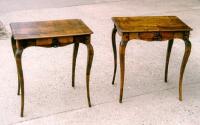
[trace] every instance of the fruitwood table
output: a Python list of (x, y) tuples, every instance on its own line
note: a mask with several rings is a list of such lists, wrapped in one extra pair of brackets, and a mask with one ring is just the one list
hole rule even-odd
[(114, 27), (112, 31), (112, 42), (114, 57), (114, 72), (112, 84), (114, 84), (116, 72), (117, 64), (117, 60), (116, 41), (115, 39), (116, 35), (116, 31), (121, 37), (121, 41), (119, 46), (120, 66), (120, 97), (119, 102), (122, 103), (123, 92), (125, 68), (125, 49), (128, 42), (133, 39), (137, 39), (149, 41), (161, 41), (168, 40), (168, 46), (166, 59), (165, 72), (165, 82), (167, 82), (168, 69), (168, 65), (172, 46), (175, 38), (182, 39), (185, 43), (185, 51), (180, 71), (179, 84), (179, 99), (181, 102), (182, 98), (182, 83), (184, 71), (191, 51), (191, 43), (189, 40), (189, 36), (190, 32), (192, 29), (180, 20), (178, 17), (174, 16), (141, 16), (137, 17), (113, 17), (112, 19), (114, 23)]
[(89, 85), (90, 71), (93, 59), (93, 46), (91, 45), (90, 38), (92, 33), (93, 33), (82, 21), (78, 19), (67, 19), (65, 20), (44, 21), (32, 22), (22, 22), (12, 23), (10, 24), (12, 32), (12, 39), (11, 37), (13, 52), (16, 60), (18, 76), (18, 96), (20, 93), (20, 89), (21, 91), (21, 117), (23, 117), (24, 107), (24, 83), (22, 65), (21, 61), (22, 53), (24, 49), (31, 46), (52, 47), (56, 47), (63, 46), (71, 44), (74, 44), (73, 58), (72, 67), (72, 85), (74, 88), (75, 71), (77, 52), (78, 54), (79, 43), (83, 43), (87, 46), (88, 54), (87, 62), (86, 77), (87, 98), (89, 107), (91, 107), (89, 89)]

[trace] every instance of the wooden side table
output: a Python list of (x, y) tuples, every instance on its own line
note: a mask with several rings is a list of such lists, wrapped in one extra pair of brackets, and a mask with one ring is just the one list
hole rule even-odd
[(24, 83), (22, 65), (21, 59), (23, 50), (28, 47), (32, 46), (51, 47), (56, 47), (63, 46), (71, 44), (74, 44), (73, 60), (72, 69), (72, 85), (74, 88), (75, 71), (77, 52), (78, 54), (79, 43), (82, 43), (86, 45), (88, 50), (87, 66), (86, 75), (86, 82), (87, 94), (88, 104), (90, 108), (91, 106), (89, 90), (89, 85), (90, 71), (92, 64), (94, 51), (93, 53), (93, 46), (91, 45), (90, 38), (92, 33), (93, 33), (82, 21), (78, 19), (67, 19), (65, 20), (46, 21), (30, 22), (22, 22), (12, 23), (10, 24), (12, 32), (12, 39), (11, 37), (13, 52), (16, 60), (18, 76), (18, 96), (20, 93), (20, 89), (21, 91), (21, 117), (23, 117), (24, 107)]
[(120, 64), (120, 97), (119, 102), (121, 103), (122, 102), (123, 92), (124, 81), (125, 63), (125, 49), (128, 42), (129, 41), (133, 39), (137, 39), (149, 41), (160, 41), (169, 40), (168, 42), (168, 46), (166, 59), (165, 72), (165, 82), (167, 82), (168, 66), (171, 50), (173, 43), (173, 42), (175, 38), (182, 39), (185, 43), (185, 51), (180, 71), (179, 84), (179, 99), (181, 102), (182, 98), (182, 83), (184, 71), (191, 51), (191, 43), (189, 40), (189, 36), (190, 32), (192, 29), (180, 20), (178, 17), (174, 16), (143, 16), (139, 17), (113, 17), (112, 19), (114, 23), (114, 27), (112, 33), (112, 43), (114, 55), (114, 72), (112, 84), (114, 84), (117, 65), (116, 39), (115, 41), (116, 31), (121, 37), (121, 41), (119, 46)]

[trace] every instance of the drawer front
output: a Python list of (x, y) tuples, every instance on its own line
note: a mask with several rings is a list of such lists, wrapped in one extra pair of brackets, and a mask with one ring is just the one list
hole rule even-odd
[(68, 44), (73, 43), (73, 37), (59, 37), (57, 38), (47, 38), (37, 39), (36, 42), (36, 46), (50, 47), (54, 47), (63, 46)]
[(42, 39), (37, 39), (36, 42), (36, 46), (48, 46), (52, 44), (52, 39), (50, 38), (46, 38)]
[(130, 39), (139, 39), (147, 41), (160, 41), (172, 39), (174, 38), (174, 33), (172, 32), (142, 32), (138, 33), (130, 33)]

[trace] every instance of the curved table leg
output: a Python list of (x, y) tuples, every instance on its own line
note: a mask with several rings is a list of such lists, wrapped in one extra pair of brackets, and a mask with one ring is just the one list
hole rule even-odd
[(12, 35), (11, 40), (12, 44), (12, 48), (14, 56), (15, 56), (16, 50), (16, 39), (15, 41)]
[(93, 50), (93, 46), (89, 43), (87, 44), (86, 44), (88, 52), (87, 62), (86, 77), (86, 81), (87, 95), (88, 103), (89, 107), (91, 107), (90, 96), (89, 87), (90, 73), (91, 68), (93, 59), (94, 51)]
[(125, 70), (125, 50), (127, 43), (127, 41), (123, 41), (123, 39), (120, 43), (119, 49), (120, 61), (120, 97), (119, 102), (122, 103), (123, 94), (124, 80), (124, 76), (125, 72), (124, 74)]
[(191, 41), (190, 43), (189, 39), (184, 39), (185, 45), (185, 51), (182, 62), (180, 71), (179, 84), (179, 100), (182, 101), (182, 86), (183, 76), (187, 62), (190, 55), (191, 49)]
[(72, 68), (72, 87), (76, 86), (75, 85), (75, 74), (76, 60), (78, 52), (79, 44), (80, 43), (74, 43), (73, 57)]
[[(16, 40), (14, 40), (13, 35), (11, 38), (12, 46), (14, 56), (15, 58), (16, 50)], [(18, 76), (18, 86), (17, 95), (20, 95), (20, 81)], [(16, 61), (16, 63), (17, 63), (17, 62)]]
[(17, 48), (15, 56), (17, 65), (18, 75), (20, 85), (21, 89), (21, 117), (23, 117), (24, 105), (24, 84), (23, 73), (21, 60), (23, 49), (19, 48)]
[(168, 76), (168, 68), (169, 62), (171, 51), (173, 45), (173, 41), (175, 40), (172, 39), (168, 41), (168, 45), (166, 58), (165, 71), (165, 82), (167, 82)]
[(112, 44), (114, 56), (114, 70), (112, 84), (114, 85), (115, 78), (116, 74), (117, 66), (117, 56), (116, 43), (116, 32), (117, 30), (115, 25), (112, 31)]

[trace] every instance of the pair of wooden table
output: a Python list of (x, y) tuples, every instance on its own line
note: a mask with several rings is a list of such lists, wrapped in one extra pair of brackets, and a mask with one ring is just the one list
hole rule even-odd
[[(86, 45), (88, 50), (87, 68), (86, 75), (86, 83), (88, 104), (90, 108), (91, 106), (89, 88), (89, 84), (90, 72), (92, 64), (94, 52), (90, 41), (92, 32), (81, 20), (77, 19), (69, 19), (65, 20), (44, 21), (34, 22), (23, 22), (11, 23), (12, 37), (11, 39), (12, 43), (13, 52), (16, 60), (18, 77), (18, 96), (21, 89), (21, 117), (23, 117), (24, 107), (24, 83), (22, 65), (21, 59), (23, 50), (28, 47), (32, 46), (51, 47), (56, 47), (74, 44), (73, 60), (72, 65), (72, 85), (74, 88), (75, 71), (77, 52), (78, 54), (79, 43), (82, 43)], [(158, 41), (169, 40), (168, 45), (166, 62), (165, 71), (165, 82), (167, 82), (168, 66), (172, 45), (175, 38), (183, 39), (185, 43), (185, 52), (182, 63), (180, 72), (179, 85), (179, 100), (182, 100), (182, 83), (184, 70), (191, 50), (191, 44), (189, 40), (189, 35), (191, 28), (185, 24), (178, 18), (174, 16), (150, 16), (146, 17), (113, 17), (114, 27), (112, 33), (112, 43), (114, 55), (114, 72), (112, 84), (114, 84), (116, 71), (117, 67), (117, 62), (116, 39), (115, 41), (116, 31), (121, 36), (121, 40), (119, 48), (120, 62), (120, 79), (121, 77), (120, 86), (120, 102), (122, 102), (123, 90), (124, 83), (125, 61), (125, 49), (128, 42), (133, 39), (139, 39), (149, 41)]]

